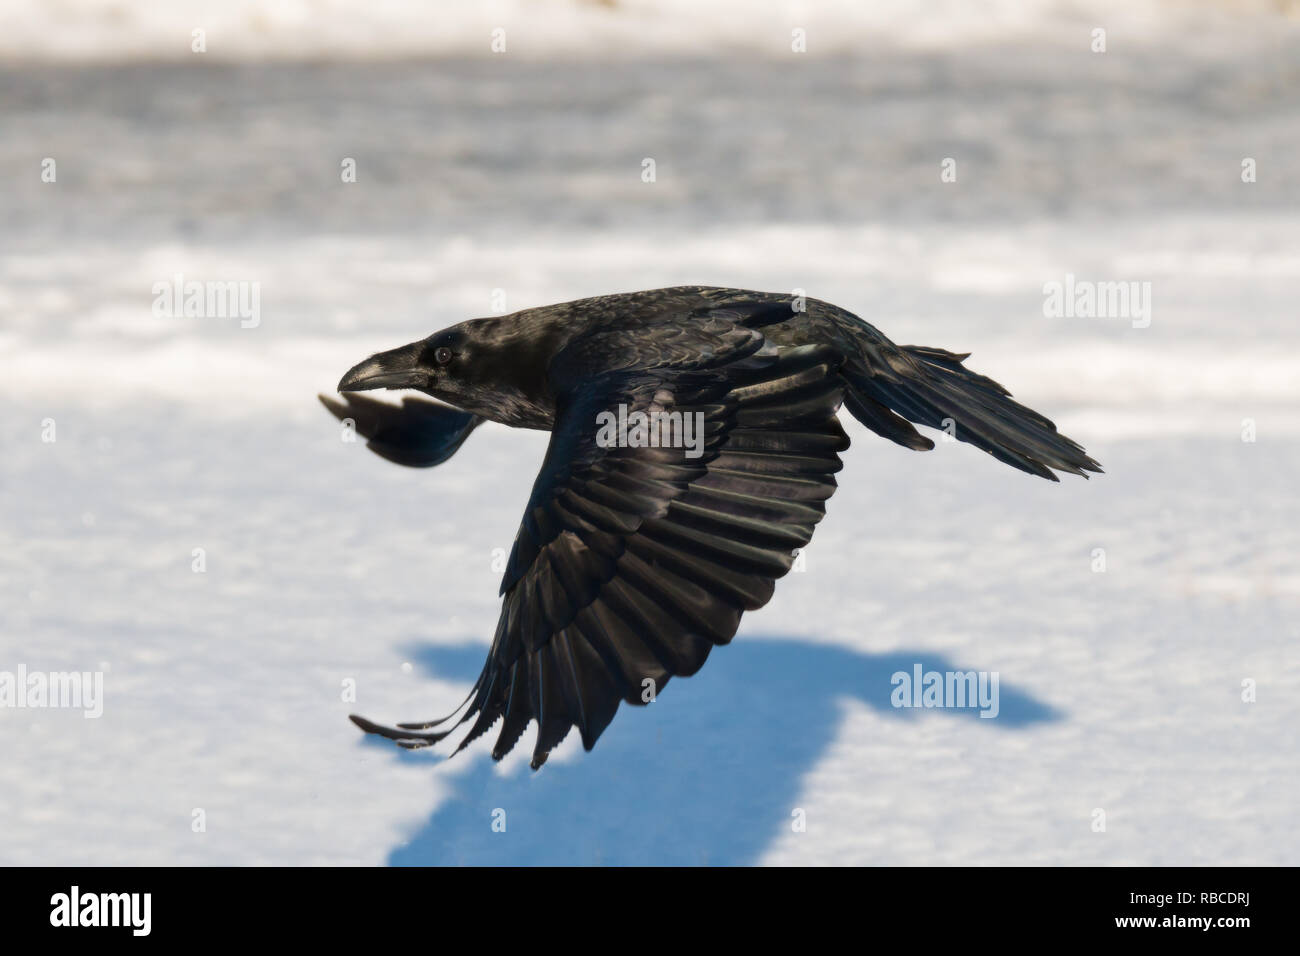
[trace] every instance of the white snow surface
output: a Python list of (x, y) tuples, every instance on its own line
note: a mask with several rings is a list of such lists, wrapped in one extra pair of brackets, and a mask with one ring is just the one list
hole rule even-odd
[(1231, 31), (1270, 29), (1270, 21), (1297, 13), (1288, 0), (710, 0), (439, 0), (168, 0), (161, 2), (114, 0), (0, 0), (0, 58), (65, 62), (187, 59), (198, 53), (209, 59), (228, 61), (340, 58), (367, 59), (450, 55), (491, 56), (502, 52), (525, 58), (609, 59), (635, 55), (788, 55), (799, 39), (806, 50), (826, 55), (886, 46), (917, 50), (948, 50), (1013, 42), (1069, 45), (1069, 35), (1088, 37), (1097, 27), (1115, 31), (1125, 44), (1162, 44), (1175, 32), (1196, 46), (1232, 42)]
[[(0, 141), (0, 438), (0, 671), (103, 671), (105, 700), (99, 720), (68, 709), (0, 709), (0, 864), (749, 863), (796, 864), (1294, 864), (1300, 861), (1300, 496), (1300, 322), (1300, 126), (1295, 111), (1295, 33), (1286, 18), (1248, 19), (1190, 55), (1159, 49), (1161, 19), (1147, 26), (1142, 51), (1066, 54), (983, 22), (941, 45), (898, 4), (873, 8), (897, 35), (866, 57), (846, 47), (801, 61), (649, 44), (612, 67), (556, 54), (498, 63), (428, 42), (423, 62), (321, 62), (272, 61), (255, 43), (232, 63), (170, 62), (125, 4), (96, 29), (28, 45), (40, 62), (0, 67), (7, 135)], [(345, 716), (421, 720), (451, 711), (476, 677), (499, 611), (494, 549), (508, 550), (547, 438), (487, 425), (436, 470), (402, 470), (347, 442), (315, 397), (364, 356), (489, 310), (498, 289), (513, 309), (585, 295), (690, 282), (809, 293), (859, 313), (896, 340), (957, 350), (1087, 447), (1107, 473), (1053, 484), (1014, 471), (961, 443), (910, 453), (846, 421), (853, 445), (806, 562), (693, 679), (673, 681), (648, 708), (624, 708), (590, 754), (569, 738), (538, 774), (526, 767), (532, 732), (497, 766), (484, 739), (449, 761), (446, 746), (411, 754), (361, 735)], [(891, 707), (892, 673), (924, 668), (998, 672), (1000, 716)], [(1151, 283), (1152, 322), (1044, 316), (1044, 286), (1065, 277)], [(152, 287), (175, 276), (259, 283), (261, 320), (156, 318)], [(997, 10), (1049, 11), (1042, 30), (1086, 16), (1070, 5), (1007, 4)], [(322, 56), (351, 31), (308, 15)], [(0, 11), (29, 26), (39, 14), (9, 2)], [(958, 182), (939, 183), (940, 160), (957, 157)], [(57, 158), (58, 183), (40, 182), (41, 158)], [(345, 156), (357, 158), (358, 183), (338, 182)], [(658, 158), (658, 182), (640, 182), (644, 156)], [(1241, 158), (1257, 159), (1258, 182), (1241, 182)], [(479, 29), (447, 14), (447, 36)]]

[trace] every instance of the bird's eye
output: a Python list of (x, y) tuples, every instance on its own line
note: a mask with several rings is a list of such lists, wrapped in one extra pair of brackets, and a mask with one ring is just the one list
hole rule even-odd
[(446, 365), (451, 359), (453, 354), (450, 348), (446, 347), (438, 347), (434, 352), (434, 359), (438, 365)]

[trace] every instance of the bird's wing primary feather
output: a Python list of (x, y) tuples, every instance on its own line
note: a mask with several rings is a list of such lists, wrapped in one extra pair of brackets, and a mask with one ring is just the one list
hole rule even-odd
[[(575, 725), (589, 750), (623, 703), (644, 704), (673, 677), (695, 674), (714, 645), (731, 641), (743, 612), (763, 606), (824, 513), (848, 440), (835, 417), (842, 391), (836, 350), (814, 345), (780, 350), (725, 316), (691, 314), (652, 328), (610, 330), (574, 343), (551, 364), (558, 414), (544, 464), (534, 486), (503, 580), (503, 607), (489, 656), (459, 723), (475, 719), (460, 747), (502, 722), (492, 755), (499, 759), (514, 746), (530, 721), (539, 723), (531, 764), (536, 768)], [(702, 417), (702, 455), (693, 459), (680, 447), (600, 447), (597, 416), (623, 405), (633, 412), (659, 407)], [(360, 725), (409, 747), (425, 746), (447, 735), (430, 724), (384, 728), (366, 721)], [(618, 355), (619, 368), (601, 366)]]

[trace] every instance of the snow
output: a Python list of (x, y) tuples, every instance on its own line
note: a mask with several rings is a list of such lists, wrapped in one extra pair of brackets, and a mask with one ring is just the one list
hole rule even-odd
[[(1300, 794), (1300, 497), (1300, 347), (1293, 22), (1216, 6), (1217, 42), (1193, 44), (1182, 9), (1128, 4), (1144, 27), (1103, 55), (1060, 53), (1086, 15), (1069, 4), (999, 4), (986, 22), (936, 3), (926, 23), (890, 5), (826, 6), (839, 46), (792, 66), (764, 48), (763, 17), (747, 20), (724, 55), (701, 53), (723, 21), (700, 20), (698, 48), (665, 28), (613, 67), (553, 51), (496, 63), (458, 46), (479, 24), (452, 17), (409, 35), (424, 59), (385, 63), (395, 49), (375, 38), (359, 63), (297, 60), (335, 52), (350, 32), (305, 3), (272, 8), (311, 31), (257, 25), (248, 5), (223, 4), (236, 52), (202, 67), (152, 52), (170, 20), (142, 23), (136, 4), (57, 36), (43, 29), (46, 5), (0, 4), (0, 11), (47, 47), (0, 28), (4, 100), (0, 257), (0, 488), (0, 670), (104, 672), (104, 713), (0, 708), (0, 864), (358, 864), (465, 863), (1296, 864)], [(345, 715), (408, 721), (449, 712), (478, 673), (499, 607), (493, 549), (509, 549), (546, 437), (488, 425), (433, 471), (402, 470), (349, 443), (314, 398), (360, 358), (490, 310), (497, 289), (512, 309), (591, 294), (684, 282), (807, 292), (858, 312), (897, 340), (954, 349), (1087, 446), (1107, 474), (1052, 484), (1012, 471), (963, 444), (913, 454), (848, 423), (853, 445), (806, 562), (693, 679), (672, 682), (648, 708), (624, 708), (591, 754), (570, 738), (538, 774), (527, 770), (527, 744), (495, 766), (483, 741), (451, 760), (362, 737)], [(891, 675), (913, 668), (998, 672), (1000, 716), (891, 707)], [(1152, 322), (1043, 316), (1044, 285), (1065, 277), (1152, 283)], [(157, 318), (151, 288), (175, 276), (260, 283), (262, 320)], [(559, 49), (609, 10), (577, 6), (537, 38)], [(503, 3), (519, 46), (548, 16)], [(358, 183), (339, 183), (342, 157), (358, 158)], [(958, 158), (958, 183), (938, 182), (944, 156)], [(638, 29), (605, 25), (608, 42), (629, 43)], [(640, 182), (642, 157), (658, 157), (658, 182)], [(58, 159), (58, 183), (39, 181), (44, 156)], [(1240, 181), (1246, 156), (1258, 159), (1259, 182)]]
[(1117, 30), (1127, 41), (1160, 42), (1174, 29), (1224, 42), (1223, 26), (1257, 26), (1288, 8), (1274, 0), (985, 0), (717, 0), (702, 5), (691, 0), (441, 0), (436, 4), (415, 4), (399, 0), (171, 0), (167, 3), (122, 3), (118, 0), (0, 0), (0, 57), (70, 61), (137, 59), (183, 59), (191, 55), (196, 30), (203, 31), (203, 55), (220, 60), (352, 58), (491, 54), (494, 31), (502, 31), (507, 53), (528, 58), (607, 58), (624, 53), (697, 56), (717, 53), (780, 55), (790, 53), (794, 30), (803, 30), (808, 50), (840, 54), (882, 44), (909, 50), (942, 50), (1008, 42), (1036, 42), (1065, 26), (1086, 36), (1098, 26)]

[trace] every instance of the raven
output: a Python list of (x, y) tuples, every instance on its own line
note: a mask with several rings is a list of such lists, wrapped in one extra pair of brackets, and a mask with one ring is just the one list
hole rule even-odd
[[(428, 467), (446, 461), (483, 419), (552, 433), (501, 583), (503, 607), (485, 666), (464, 703), (442, 720), (385, 727), (353, 714), (355, 724), (409, 748), (428, 747), (474, 717), (456, 752), (502, 721), (492, 754), (498, 760), (513, 748), (531, 720), (539, 725), (530, 765), (536, 770), (575, 725), (589, 751), (624, 701), (638, 706), (654, 698), (671, 677), (693, 675), (714, 646), (731, 641), (743, 612), (764, 606), (821, 519), (849, 440), (836, 419), (840, 405), (875, 433), (916, 451), (934, 448), (912, 423), (943, 429), (1019, 470), (1056, 481), (1054, 470), (1084, 476), (1102, 468), (1045, 417), (1013, 401), (1003, 386), (962, 366), (967, 356), (935, 348), (896, 345), (870, 324), (843, 309), (816, 299), (716, 287), (686, 286), (590, 298), (463, 322), (412, 344), (372, 356), (348, 371), (337, 385), (345, 400), (320, 399), (339, 419), (350, 419), (373, 451), (399, 464)], [(418, 390), (439, 401), (407, 397), (399, 407), (354, 394), (376, 388)], [(644, 429), (654, 419), (697, 424), (693, 449), (681, 440), (687, 429)], [(641, 434), (610, 436), (608, 425), (638, 421)]]

